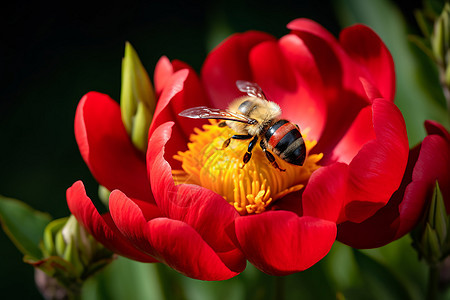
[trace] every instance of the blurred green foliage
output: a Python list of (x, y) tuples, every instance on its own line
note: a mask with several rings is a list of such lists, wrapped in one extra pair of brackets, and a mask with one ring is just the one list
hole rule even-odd
[[(294, 1), (289, 0), (248, 2), (234, 0), (213, 2), (187, 1), (132, 2), (119, 6), (103, 6), (92, 2), (88, 8), (84, 6), (70, 7), (63, 3), (41, 4), (8, 3), (4, 10), (10, 12), (2, 20), (1, 28), (8, 28), (3, 40), (7, 41), (0, 50), (1, 64), (4, 74), (0, 107), (0, 122), (1, 158), (0, 193), (23, 200), (38, 210), (50, 212), (54, 217), (63, 217), (69, 214), (65, 201), (65, 190), (76, 180), (83, 179), (89, 195), (95, 197), (98, 187), (78, 153), (73, 133), (73, 119), (78, 101), (86, 92), (93, 90), (109, 94), (115, 99), (119, 99), (121, 62), (125, 42), (130, 41), (139, 53), (140, 58), (151, 77), (156, 61), (163, 55), (189, 63), (198, 71), (208, 51), (231, 33), (254, 29), (268, 32), (279, 37), (287, 33), (285, 25), (299, 16), (314, 19), (337, 36), (341, 28), (357, 22), (369, 25), (381, 36), (394, 56), (397, 74), (397, 90), (396, 103), (404, 114), (411, 146), (415, 144), (425, 136), (423, 121), (429, 119), (440, 121), (448, 127), (449, 123), (435, 67), (422, 52), (408, 41), (408, 34), (420, 34), (414, 20), (413, 11), (422, 7), (422, 1), (354, 0)], [(400, 240), (380, 249), (355, 251), (337, 242), (326, 258), (307, 271), (281, 278), (265, 275), (249, 265), (241, 275), (224, 282), (206, 282), (189, 279), (162, 265), (146, 265), (120, 258), (87, 282), (83, 295), (85, 299), (275, 299), (275, 295), (284, 290), (285, 299), (382, 299), (403, 297), (421, 300), (425, 294), (426, 266), (418, 260), (408, 236)], [(34, 286), (32, 268), (21, 261), (22, 256), (2, 231), (0, 235), (0, 288), (3, 298), (41, 299)], [(401, 283), (396, 290), (391, 288), (393, 283)]]

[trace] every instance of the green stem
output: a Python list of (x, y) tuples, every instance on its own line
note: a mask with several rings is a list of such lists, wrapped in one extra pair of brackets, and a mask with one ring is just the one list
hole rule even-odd
[(439, 270), (438, 265), (434, 264), (429, 266), (428, 288), (427, 295), (427, 300), (433, 300), (438, 299), (438, 288), (439, 274)]
[(275, 276), (275, 292), (274, 299), (279, 300), (284, 300), (285, 298), (285, 294), (284, 290), (285, 284), (285, 277), (281, 276), (277, 276), (276, 278)]

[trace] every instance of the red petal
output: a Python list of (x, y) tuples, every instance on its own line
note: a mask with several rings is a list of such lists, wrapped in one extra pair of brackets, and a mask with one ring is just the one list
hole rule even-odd
[[(384, 98), (393, 101), (395, 92), (395, 73), (393, 60), (387, 48), (377, 34), (367, 27), (363, 25), (356, 25), (346, 28), (341, 32), (339, 42), (325, 29), (314, 21), (306, 19), (298, 19), (289, 23), (287, 27), (306, 41), (311, 48), (314, 55), (317, 55), (319, 63), (323, 62), (324, 71), (328, 70), (328, 74), (321, 72), (326, 78), (338, 80), (335, 76), (342, 72), (344, 77), (340, 79), (345, 84), (342, 86), (355, 90), (358, 94), (363, 95), (362, 91), (358, 83), (360, 76), (374, 84)], [(337, 72), (333, 72), (328, 68), (335, 64), (329, 64), (335, 59), (339, 60), (342, 70), (336, 69)], [(334, 50), (327, 54), (319, 47), (320, 43), (325, 43), (327, 47)]]
[(288, 23), (287, 28), (295, 32), (296, 33), (307, 32), (319, 37), (328, 43), (333, 44), (337, 44), (336, 38), (328, 31), (316, 22), (309, 19), (304, 18), (300, 18), (292, 21)]
[(386, 204), (394, 191), (398, 188), (402, 179), (406, 166), (409, 148), (404, 120), (399, 110), (392, 102), (382, 99), (375, 99), (372, 106), (373, 114), (373, 122), (376, 139), (365, 144), (353, 159), (350, 164), (350, 173), (349, 197), (350, 201), (346, 207), (346, 214), (349, 219), (354, 222), (360, 222), (374, 214), (380, 208)]
[(336, 223), (310, 217), (298, 217), (295, 213), (284, 211), (271, 211), (260, 214), (243, 217), (239, 217), (236, 221), (236, 234), (241, 247), (249, 261), (262, 271), (271, 275), (287, 275), (307, 269), (316, 263), (328, 253), (336, 237)]
[(375, 248), (380, 247), (389, 243), (396, 239), (396, 234), (399, 223), (398, 219), (399, 215), (398, 210), (398, 201), (391, 200), (388, 204), (380, 209), (371, 217), (360, 223), (349, 222), (349, 221), (338, 225), (338, 235), (337, 240), (354, 248), (362, 249)]
[(110, 190), (119, 189), (125, 192), (132, 197), (144, 200), (152, 201), (152, 198), (147, 177), (145, 158), (139, 151), (134, 148), (123, 125), (119, 106), (116, 102), (106, 95), (95, 92), (90, 92), (83, 97), (78, 105), (75, 118), (75, 135), (82, 156), (94, 176), (99, 183)]
[(298, 84), (295, 77), (296, 75), (289, 62), (284, 56), (277, 41), (273, 40), (269, 40), (260, 43), (252, 48), (249, 53), (249, 64), (253, 72), (255, 81), (257, 81), (263, 89), (267, 96), (278, 103), (281, 99), (277, 97), (269, 97), (274, 93), (273, 89), (280, 89), (289, 92), (294, 92), (297, 88)]
[(143, 253), (135, 248), (119, 231), (112, 220), (109, 214), (100, 215), (91, 201), (86, 194), (84, 186), (81, 181), (76, 181), (67, 191), (67, 200), (68, 206), (71, 212), (76, 218), (90, 233), (98, 241), (104, 245), (105, 247), (118, 254), (129, 258), (135, 260), (143, 262), (157, 262), (157, 260)]
[(157, 96), (158, 99), (163, 89), (167, 82), (170, 77), (174, 72), (172, 65), (170, 61), (166, 56), (162, 56), (158, 61), (155, 67), (154, 74), (154, 80), (155, 92)]
[[(447, 140), (440, 135), (429, 135), (424, 140), (421, 147), (419, 157), (413, 171), (411, 188), (416, 189), (416, 191), (405, 192), (405, 198), (409, 197), (418, 198), (423, 198), (430, 199), (436, 180), (438, 180), (445, 204), (446, 204), (447, 213), (450, 213), (450, 167), (450, 140)], [(417, 189), (422, 190), (422, 195), (417, 190)], [(403, 211), (405, 208), (401, 207)]]
[(346, 103), (348, 100), (344, 98), (339, 99), (338, 97), (342, 91), (339, 91), (346, 89), (359, 91), (362, 96), (362, 87), (359, 83), (358, 76), (354, 69), (355, 65), (345, 53), (338, 42), (335, 37), (319, 24), (309, 19), (296, 19), (286, 26), (294, 32), (303, 42), (313, 56), (322, 79), (328, 101), (333, 105)]
[(375, 139), (375, 134), (373, 126), (372, 115), (372, 106), (368, 106), (361, 110), (346, 133), (339, 142), (334, 149), (330, 155), (323, 160), (324, 164), (337, 161), (346, 163), (350, 163), (364, 145), (370, 141)]
[[(298, 37), (291, 35), (282, 39), (279, 43), (275, 41), (268, 41), (260, 43), (253, 48), (250, 53), (250, 63), (252, 71), (254, 75), (254, 79), (262, 88), (269, 99), (279, 104), (283, 112), (283, 117), (297, 124), (303, 129), (309, 128), (308, 139), (318, 139), (325, 124), (326, 112), (325, 104), (319, 87), (321, 81), (311, 54)], [(308, 76), (304, 73), (308, 71)]]
[(183, 222), (166, 218), (157, 218), (146, 221), (142, 212), (138, 206), (134, 202), (119, 191), (116, 191), (111, 194), (110, 207), (113, 218), (121, 232), (129, 238), (141, 250), (154, 256), (171, 267), (187, 276), (198, 279), (205, 280), (225, 280), (237, 275), (239, 272), (230, 270), (213, 250), (192, 227)]
[(367, 97), (370, 101), (371, 102), (373, 102), (373, 100), (379, 98), (383, 98), (383, 97), (377, 87), (370, 82), (365, 78), (363, 77), (361, 77), (359, 78), (364, 89), (366, 93)]
[(302, 196), (304, 192), (304, 188), (302, 190), (294, 192), (292, 192), (279, 199), (271, 206), (271, 210), (280, 210), (293, 212), (299, 216), (303, 215)]
[[(180, 163), (172, 158), (179, 151), (185, 149), (188, 142), (189, 135), (193, 133), (195, 127), (199, 127), (207, 121), (203, 120), (195, 120), (178, 116), (181, 111), (197, 106), (208, 105), (204, 92), (198, 77), (192, 69), (182, 69), (173, 74), (167, 81), (158, 102), (150, 129), (150, 136), (158, 126), (166, 122), (171, 121), (175, 122), (175, 129), (171, 138), (170, 145), (167, 150), (168, 154), (167, 157), (169, 161), (174, 167), (181, 168)], [(180, 62), (176, 64), (180, 67)]]
[[(175, 186), (171, 173), (172, 169), (168, 163), (164, 158), (165, 153), (165, 145), (171, 137), (171, 128), (173, 124), (167, 123), (157, 128), (154, 132), (149, 142), (148, 152), (147, 156), (149, 175), (151, 179), (151, 184), (158, 206), (162, 211), (164, 215), (171, 219), (181, 221), (192, 227), (232, 270), (242, 271), (245, 267), (244, 258), (227, 234), (227, 228), (233, 224), (235, 218), (239, 216), (236, 210), (221, 196), (207, 189), (194, 185), (189, 185), (183, 184)], [(230, 256), (233, 251), (236, 254)]]
[(154, 247), (159, 253), (159, 258), (173, 268), (190, 277), (203, 280), (225, 280), (233, 277), (239, 274), (245, 267), (245, 260), (241, 262), (242, 267), (237, 270), (233, 270), (223, 262), (223, 258), (219, 257), (194, 229), (185, 223), (177, 220), (165, 219), (160, 218), (150, 221), (148, 227), (151, 233), (151, 241)]
[(412, 230), (421, 219), (424, 212), (426, 203), (431, 196), (435, 181), (438, 180), (442, 190), (447, 210), (450, 208), (450, 197), (448, 185), (450, 181), (450, 172), (447, 166), (450, 165), (450, 145), (439, 135), (432, 135), (425, 138), (421, 146), (414, 149), (410, 152), (410, 156), (408, 160), (408, 166), (403, 179), (400, 189), (395, 192), (387, 205), (375, 213), (372, 217), (361, 223), (346, 222), (338, 226), (338, 239), (342, 242), (352, 247), (359, 248), (373, 248), (382, 246), (392, 241), (401, 237)]
[(437, 122), (431, 120), (427, 120), (426, 122), (425, 120), (425, 127), (428, 134), (429, 135), (436, 134), (434, 135), (439, 135), (449, 142), (450, 142), (450, 134), (445, 127)]
[(395, 76), (394, 63), (391, 54), (385, 45), (375, 32), (366, 26), (358, 24), (344, 29), (340, 35), (340, 43), (350, 57), (361, 65), (366, 71), (364, 77), (375, 85), (385, 99), (393, 101), (395, 93)]
[[(326, 123), (322, 131), (322, 135), (317, 146), (315, 147), (314, 152), (323, 152), (326, 158), (330, 155), (329, 153), (340, 140), (350, 126), (360, 110), (369, 103), (365, 90), (360, 81), (361, 72), (360, 68), (345, 52), (334, 36), (321, 26), (315, 22), (307, 19), (297, 19), (288, 24), (288, 28), (299, 38), (312, 55), (323, 87), (318, 89), (315, 93), (321, 93), (326, 107), (326, 113), (322, 113), (326, 118)], [(313, 78), (318, 77), (313, 74)]]
[(149, 243), (147, 235), (149, 234), (147, 231), (147, 221), (152, 219), (146, 219), (142, 210), (138, 205), (119, 190), (115, 190), (110, 194), (109, 207), (112, 218), (117, 227), (133, 246), (137, 248), (142, 252), (156, 257), (157, 253)]
[(345, 202), (347, 189), (348, 171), (348, 165), (340, 163), (336, 163), (329, 166), (323, 167), (313, 173), (310, 178), (303, 194), (302, 200), (303, 204), (303, 214), (306, 216), (310, 216), (336, 222), (340, 215)]
[(274, 37), (265, 33), (253, 31), (250, 31), (245, 33), (233, 35), (219, 45), (209, 54), (204, 63), (201, 74), (204, 85), (207, 90), (212, 107), (219, 108), (226, 108), (233, 99), (242, 95), (236, 87), (236, 80), (245, 80), (253, 82), (253, 74), (249, 66), (249, 53), (254, 46), (262, 42), (269, 40), (274, 40)]
[(178, 71), (183, 69), (187, 69), (195, 73), (195, 71), (191, 66), (184, 62), (179, 60), (173, 60), (172, 63), (174, 71)]
[[(338, 235), (337, 239), (343, 243), (355, 248), (376, 248), (387, 244), (399, 237), (398, 235), (400, 223), (399, 218), (399, 206), (402, 202), (405, 191), (408, 185), (412, 180), (412, 174), (414, 165), (418, 158), (420, 148), (415, 147), (409, 154), (407, 167), (400, 186), (398, 190), (393, 194), (387, 205), (380, 209), (371, 217), (360, 223), (354, 223), (348, 221), (338, 225)], [(416, 212), (422, 212), (424, 201), (421, 203), (412, 203), (407, 213), (411, 216), (413, 210)], [(417, 216), (414, 222), (417, 222), (418, 218)]]

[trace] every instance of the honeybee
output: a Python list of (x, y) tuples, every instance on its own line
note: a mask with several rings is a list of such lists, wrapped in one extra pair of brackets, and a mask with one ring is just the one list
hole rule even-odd
[(281, 108), (275, 103), (268, 100), (258, 84), (245, 81), (239, 80), (235, 83), (239, 90), (247, 95), (236, 99), (232, 102), (228, 109), (219, 109), (202, 106), (192, 108), (182, 111), (179, 115), (185, 117), (196, 119), (219, 119), (225, 121), (218, 124), (220, 127), (228, 126), (237, 133), (224, 141), (222, 149), (227, 148), (232, 139), (241, 140), (250, 140), (247, 151), (243, 158), (243, 167), (251, 158), (253, 149), (260, 139), (260, 146), (269, 162), (277, 169), (281, 171), (286, 171), (280, 168), (271, 152), (272, 152), (283, 160), (291, 164), (302, 166), (305, 160), (306, 154), (306, 147), (298, 125), (294, 124), (287, 120), (280, 118), (281, 114)]

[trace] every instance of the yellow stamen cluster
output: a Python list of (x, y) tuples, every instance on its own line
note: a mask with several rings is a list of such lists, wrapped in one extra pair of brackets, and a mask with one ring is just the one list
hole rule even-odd
[[(307, 155), (304, 166), (296, 166), (288, 163), (276, 156), (276, 161), (285, 172), (275, 169), (270, 163), (258, 145), (254, 148), (252, 156), (249, 162), (243, 166), (243, 157), (247, 150), (250, 140), (232, 140), (228, 147), (222, 149), (224, 141), (236, 133), (227, 127), (218, 127), (216, 121), (211, 121), (211, 124), (203, 125), (202, 129), (196, 128), (191, 136), (187, 151), (179, 153), (173, 157), (182, 162), (182, 170), (173, 170), (172, 173), (176, 184), (187, 183), (196, 184), (209, 189), (223, 196), (242, 215), (263, 212), (273, 202), (289, 193), (302, 189), (312, 173), (320, 167), (317, 163), (323, 157), (322, 153)], [(317, 142), (307, 140), (304, 132), (302, 132), (308, 154)]]

